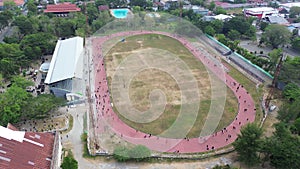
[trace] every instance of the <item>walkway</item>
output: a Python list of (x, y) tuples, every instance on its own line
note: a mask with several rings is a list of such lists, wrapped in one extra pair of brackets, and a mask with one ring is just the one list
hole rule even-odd
[(225, 73), (225, 79), (223, 80), (226, 84), (234, 93), (238, 100), (239, 110), (235, 120), (228, 126), (222, 130), (205, 137), (200, 138), (180, 139), (164, 138), (150, 135), (136, 130), (127, 125), (122, 121), (119, 118), (112, 109), (111, 104), (110, 95), (106, 78), (106, 75), (103, 58), (101, 50), (101, 45), (107, 40), (114, 37), (120, 37), (143, 34), (161, 34), (169, 36), (178, 40), (190, 50), (194, 55), (197, 58), (216, 75), (221, 79), (222, 66), (217, 65), (213, 62), (200, 51), (194, 47), (191, 43), (180, 37), (164, 32), (140, 31), (135, 31), (131, 32), (122, 32), (107, 36), (94, 39), (93, 43), (93, 51), (97, 51), (99, 53), (94, 54), (95, 80), (95, 98), (97, 112), (95, 120), (97, 125), (96, 132), (100, 133), (104, 131), (107, 124), (114, 132), (125, 140), (131, 143), (144, 145), (153, 150), (163, 152), (192, 153), (209, 151), (213, 149), (219, 149), (232, 143), (237, 137), (242, 126), (255, 120), (255, 115), (256, 111), (253, 99), (243, 86), (236, 82), (232, 77)]

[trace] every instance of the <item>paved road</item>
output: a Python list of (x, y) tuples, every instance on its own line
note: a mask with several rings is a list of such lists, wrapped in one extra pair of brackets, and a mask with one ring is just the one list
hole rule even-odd
[[(259, 47), (256, 45), (258, 44), (249, 40), (245, 41), (241, 41), (239, 45), (240, 46), (248, 50), (249, 51), (254, 53), (256, 51), (258, 55), (261, 52), (259, 51), (263, 51), (263, 54), (266, 55), (273, 50), (272, 49), (271, 47)], [(283, 48), (283, 50), (285, 53), (293, 58), (295, 57), (299, 57), (300, 55), (300, 53), (290, 48), (285, 48), (287, 47)]]

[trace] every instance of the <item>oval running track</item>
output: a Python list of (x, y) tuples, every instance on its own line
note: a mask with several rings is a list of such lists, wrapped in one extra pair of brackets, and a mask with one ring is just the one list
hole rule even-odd
[(234, 93), (238, 101), (239, 106), (238, 113), (236, 117), (231, 124), (222, 130), (205, 137), (199, 138), (182, 139), (164, 138), (155, 136), (151, 136), (147, 133), (144, 133), (129, 126), (119, 119), (119, 118), (114, 112), (111, 105), (110, 95), (107, 82), (103, 56), (101, 51), (103, 43), (111, 38), (128, 36), (146, 34), (159, 34), (171, 37), (179, 41), (197, 58), (216, 75), (219, 76), (218, 71), (222, 71), (220, 66), (216, 66), (212, 61), (197, 49), (189, 42), (183, 38), (165, 32), (147, 31), (132, 31), (128, 32), (123, 32), (101, 37), (97, 37), (92, 40), (92, 44), (95, 78), (95, 102), (97, 111), (95, 117), (97, 127), (95, 132), (100, 133), (105, 130), (105, 126), (109, 125), (111, 130), (128, 142), (135, 144), (140, 144), (145, 146), (152, 150), (163, 152), (192, 153), (209, 151), (221, 148), (230, 144), (236, 139), (242, 126), (255, 120), (256, 108), (253, 99), (243, 86), (236, 81), (225, 72), (225, 83)]

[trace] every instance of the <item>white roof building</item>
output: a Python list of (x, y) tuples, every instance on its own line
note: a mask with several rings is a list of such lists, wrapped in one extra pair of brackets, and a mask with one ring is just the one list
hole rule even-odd
[(232, 16), (221, 14), (214, 16), (214, 18), (222, 21), (230, 20), (232, 17)]
[(276, 9), (269, 7), (258, 7), (256, 8), (246, 8), (243, 10), (245, 15), (248, 16), (252, 16), (260, 18), (265, 18), (267, 15), (278, 14), (278, 11)]
[(83, 38), (79, 37), (75, 37), (70, 39), (62, 40), (58, 40), (53, 55), (49, 68), (45, 81), (46, 84), (50, 84), (64, 80), (76, 77), (77, 78), (82, 78), (83, 56), (82, 58), (83, 46)]

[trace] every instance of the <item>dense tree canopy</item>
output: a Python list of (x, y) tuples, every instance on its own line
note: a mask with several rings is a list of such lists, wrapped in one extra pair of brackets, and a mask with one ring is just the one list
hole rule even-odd
[(27, 17), (23, 15), (19, 15), (21, 16), (17, 16), (14, 20), (13, 25), (18, 27), (19, 33), (21, 34), (21, 38), (26, 35), (28, 34), (37, 33), (39, 27), (38, 22), (38, 20), (33, 17)]
[(240, 39), (241, 34), (239, 32), (235, 30), (231, 30), (227, 33), (229, 34), (227, 35), (229, 39), (234, 40)]
[(300, 88), (297, 84), (293, 83), (288, 83), (284, 88), (283, 93), (284, 97), (290, 101), (292, 101), (299, 100), (300, 98)]
[(130, 3), (131, 6), (135, 6), (146, 7), (147, 1), (148, 0), (131, 0)]
[(34, 84), (30, 81), (29, 81), (22, 77), (17, 76), (12, 78), (12, 86), (7, 89), (4, 93), (0, 94), (0, 125), (7, 125), (7, 123), (18, 123), (21, 119), (42, 118), (46, 117), (50, 114), (47, 114), (65, 103), (63, 99), (52, 96), (53, 95), (44, 94), (34, 97), (30, 93), (26, 92), (26, 87)]
[(260, 149), (261, 145), (261, 141), (260, 138), (262, 135), (262, 130), (255, 124), (247, 124), (245, 128), (242, 128), (241, 133), (242, 134), (238, 135), (238, 139), (233, 144), (235, 148), (239, 155), (239, 160), (249, 166), (252, 166), (258, 163), (259, 162), (259, 158), (257, 153)]
[(20, 47), (24, 52), (25, 55), (27, 59), (32, 60), (39, 59), (42, 55), (51, 54), (53, 53), (56, 43), (57, 38), (53, 35), (48, 33), (37, 33), (35, 34), (26, 35), (20, 43)]
[(15, 85), (13, 85), (4, 93), (0, 95), (0, 125), (7, 125), (7, 123), (15, 123), (19, 121), (21, 117), (23, 108), (25, 108), (27, 105), (27, 100), (32, 97), (32, 96), (23, 89), (22, 88)]
[(300, 7), (296, 6), (293, 6), (291, 7), (289, 13), (290, 11), (289, 17), (292, 18), (296, 18), (296, 16), (299, 16), (300, 12)]
[(69, 151), (67, 156), (63, 158), (63, 163), (61, 164), (61, 168), (64, 169), (78, 169), (78, 163), (74, 158), (71, 152), (72, 151)]
[(299, 136), (293, 135), (290, 132), (287, 128), (285, 124), (281, 123), (280, 123), (276, 125), (276, 131), (272, 137), (268, 139), (266, 139), (265, 144), (262, 145), (266, 146), (262, 149), (264, 153), (267, 158), (265, 159), (269, 159), (272, 166), (279, 169), (283, 169), (300, 168), (300, 153), (299, 155), (300, 149), (300, 140)]
[(224, 23), (224, 28), (223, 28), (225, 33), (229, 32), (231, 30), (235, 30), (241, 33), (241, 34), (245, 34), (248, 29), (249, 29), (250, 25), (246, 20), (244, 17), (243, 17), (237, 16), (239, 17), (235, 17)]
[(292, 40), (292, 44), (291, 42), (293, 48), (298, 51), (300, 51), (300, 37), (296, 37)]
[(266, 43), (268, 45), (272, 46), (273, 48), (277, 48), (290, 42), (291, 34), (291, 33), (285, 26), (281, 25), (272, 24), (267, 27), (265, 31), (262, 35), (262, 42)]
[(9, 78), (13, 75), (15, 75), (19, 72), (19, 68), (21, 65), (22, 64), (26, 65), (24, 54), (20, 49), (18, 44), (12, 44), (0, 43), (0, 72), (3, 76), (5, 78)]
[(283, 64), (280, 73), (279, 77), (279, 81), (287, 83), (291, 82), (295, 83), (299, 85), (300, 83), (300, 58), (298, 57), (296, 57), (292, 59), (291, 58), (287, 58), (287, 59)]

